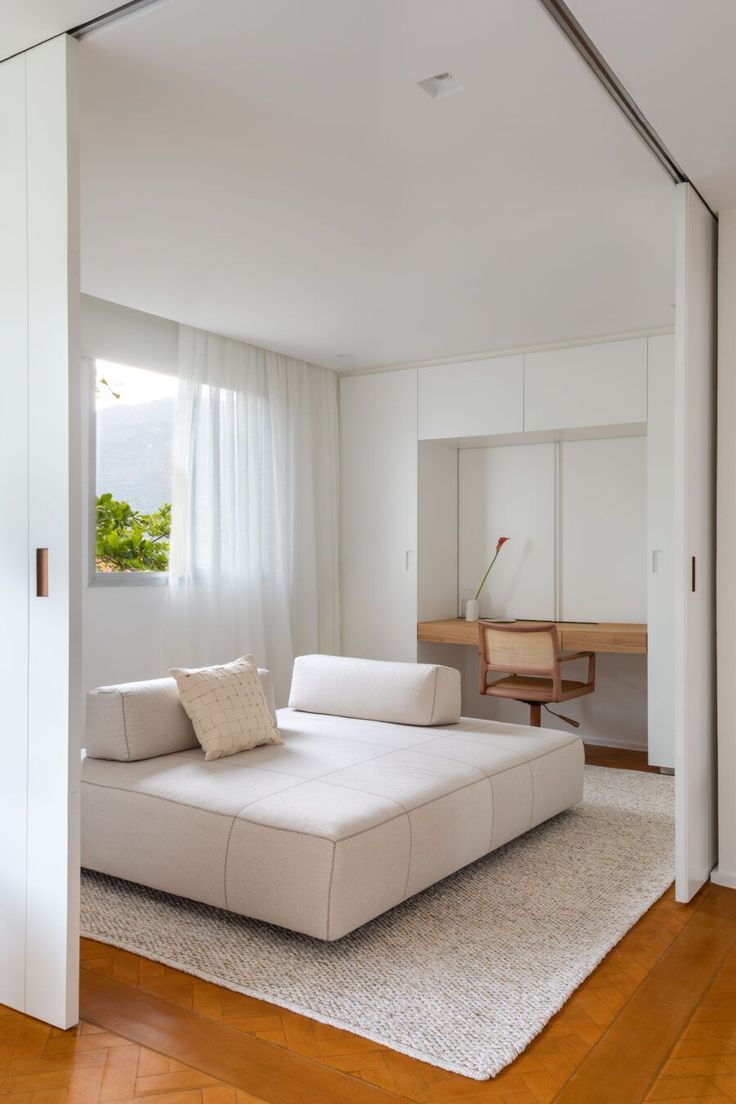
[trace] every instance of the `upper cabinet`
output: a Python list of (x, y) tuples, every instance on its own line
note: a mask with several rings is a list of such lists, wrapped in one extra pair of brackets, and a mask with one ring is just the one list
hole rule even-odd
[(521, 432), (524, 428), (524, 370), (523, 357), (519, 355), (451, 364), (445, 364), (421, 368), (418, 374), (418, 436), (420, 440), (469, 437)]
[(585, 427), (647, 422), (647, 339), (633, 339), (526, 354), (524, 370), (524, 427), (526, 431)]

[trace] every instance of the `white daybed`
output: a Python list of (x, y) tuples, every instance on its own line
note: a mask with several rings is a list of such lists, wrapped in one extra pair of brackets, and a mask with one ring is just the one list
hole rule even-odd
[[(336, 940), (400, 902), (582, 800), (584, 747), (574, 734), (460, 717), (460, 676), (456, 670), (430, 665), (399, 664), (308, 655), (295, 662), (289, 707), (276, 714), (283, 742), (206, 763), (172, 678), (103, 688), (88, 694), (87, 743), (82, 786), (82, 866), (327, 940)], [(268, 697), (273, 701), (268, 672), (260, 672)]]

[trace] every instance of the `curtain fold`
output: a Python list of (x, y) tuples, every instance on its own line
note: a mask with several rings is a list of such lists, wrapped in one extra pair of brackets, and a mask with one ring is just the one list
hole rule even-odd
[(339, 650), (338, 527), (338, 444), (337, 377), (332, 371), (210, 333), (181, 325), (179, 337), (179, 387), (175, 433), (169, 599), (169, 657), (171, 665), (194, 666), (223, 662), (252, 651), (259, 664), (271, 668), (280, 704), (286, 699), (294, 655)]

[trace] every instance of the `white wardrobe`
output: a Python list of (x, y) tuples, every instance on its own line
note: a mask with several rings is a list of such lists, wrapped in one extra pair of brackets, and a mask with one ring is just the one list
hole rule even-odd
[[(511, 536), (489, 580), (481, 611), (486, 616), (577, 621), (648, 622), (649, 656), (613, 657), (607, 687), (604, 661), (601, 690), (594, 703), (615, 744), (617, 728), (635, 727), (655, 763), (670, 768), (674, 762), (672, 703), (672, 601), (674, 478), (674, 336), (660, 335), (344, 378), (341, 383), (343, 651), (347, 654), (412, 661), (418, 658), (416, 622), (456, 617), (461, 611), (463, 595), (478, 585), (499, 535)], [(446, 645), (442, 659), (462, 668), (468, 687), (475, 679), (472, 650)], [(615, 703), (627, 694), (629, 714), (617, 725)]]

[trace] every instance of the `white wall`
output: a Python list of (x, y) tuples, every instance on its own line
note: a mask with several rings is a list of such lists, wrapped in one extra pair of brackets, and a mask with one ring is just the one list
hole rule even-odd
[(459, 594), (478, 587), (494, 553), (498, 538), (505, 535), (510, 541), (502, 549), (481, 595), (482, 616), (552, 619), (556, 616), (555, 550), (556, 524), (556, 444), (542, 443), (459, 450)]
[(418, 548), (422, 551), (421, 564), (417, 563), (417, 620), (432, 620), (454, 615), (457, 599), (458, 557), (458, 449), (436, 441), (420, 441), (418, 448)]

